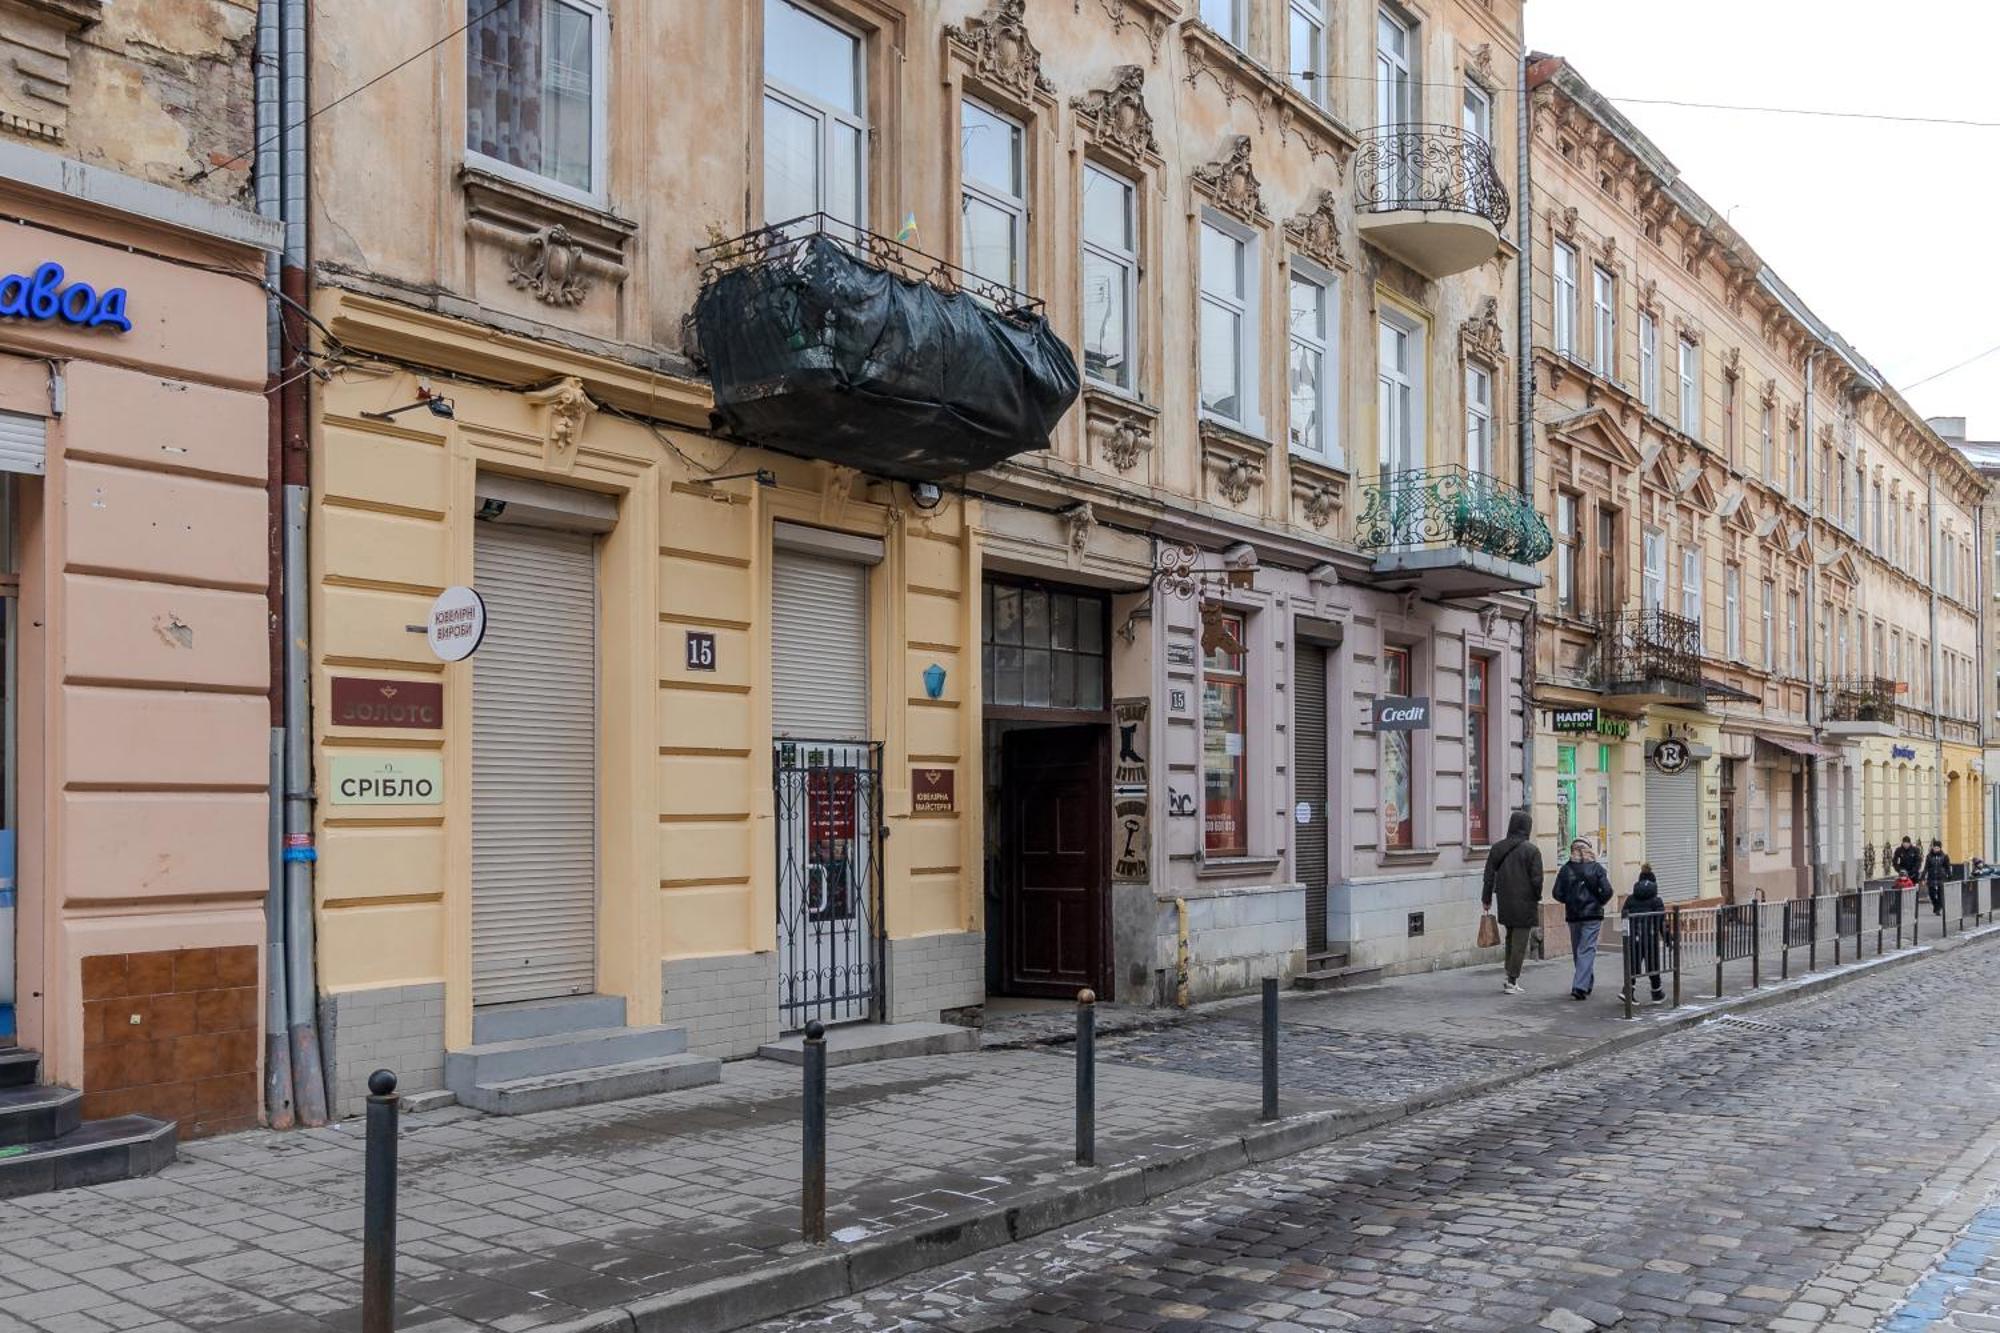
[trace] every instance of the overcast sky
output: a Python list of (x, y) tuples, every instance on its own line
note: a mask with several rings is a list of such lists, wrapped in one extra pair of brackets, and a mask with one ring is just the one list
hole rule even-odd
[(2000, 129), (1675, 108), (1619, 99), (1658, 98), (2000, 122), (2000, 0), (1674, 0), (1525, 0), (1529, 49), (1564, 56), (1667, 154), (1690, 185), (1733, 224), (1808, 305), (1877, 366), (1924, 415), (1967, 415), (1972, 438), (2000, 439), (2000, 352), (1923, 385), (1911, 384), (2000, 343)]

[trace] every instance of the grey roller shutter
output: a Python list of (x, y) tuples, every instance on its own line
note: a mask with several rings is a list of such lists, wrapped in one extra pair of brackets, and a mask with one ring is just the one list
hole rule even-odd
[(772, 667), (773, 729), (776, 736), (809, 739), (866, 739), (869, 735), (866, 566), (819, 555), (780, 549), (773, 556)]
[(597, 597), (593, 538), (584, 533), (480, 523), (475, 526), (475, 585), (487, 604), (485, 641), (473, 659), (473, 976), (475, 1004), (515, 1001), (592, 992), (596, 983)]
[(1326, 650), (1308, 642), (1298, 645), (1295, 678), (1294, 776), (1295, 800), (1309, 808), (1310, 822), (1295, 828), (1295, 875), (1304, 886), (1308, 956), (1322, 954), (1327, 950), (1329, 819), (1327, 753), (1327, 677)]
[(1692, 766), (1677, 774), (1665, 774), (1647, 763), (1645, 791), (1645, 837), (1646, 859), (1653, 867), (1663, 898), (1670, 901), (1690, 901), (1700, 896), (1698, 793), (1698, 766)]
[(9, 412), (0, 412), (0, 471), (43, 475), (46, 470), (46, 421), (43, 417)]

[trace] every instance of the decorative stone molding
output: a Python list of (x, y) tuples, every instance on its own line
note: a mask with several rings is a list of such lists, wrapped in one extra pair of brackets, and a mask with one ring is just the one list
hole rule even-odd
[(1760, 392), (1760, 403), (1766, 409), (1775, 407), (1778, 397), (1778, 382), (1775, 377), (1769, 377)]
[(1491, 638), (1494, 633), (1501, 609), (1497, 603), (1488, 603), (1479, 610), (1477, 614), (1482, 635)]
[(1070, 549), (1079, 556), (1088, 549), (1096, 523), (1092, 506), (1087, 502), (1082, 502), (1061, 513), (1067, 532)]
[(1579, 208), (1574, 205), (1551, 205), (1548, 211), (1549, 222), (1552, 232), (1559, 238), (1574, 242), (1579, 224)]
[(1325, 529), (1336, 514), (1345, 507), (1348, 482), (1347, 474), (1334, 466), (1293, 453), (1288, 458), (1292, 496), (1306, 522), (1315, 529)]
[(1261, 193), (1261, 187), (1250, 161), (1253, 142), (1251, 136), (1239, 134), (1231, 137), (1229, 150), (1223, 157), (1194, 169), (1192, 174), (1195, 185), (1206, 193), (1223, 210), (1252, 225), (1260, 225), (1268, 221)]
[(1338, 226), (1339, 204), (1334, 190), (1321, 189), (1313, 206), (1290, 219), (1284, 224), (1285, 234), (1295, 249), (1320, 265), (1330, 268), (1347, 267), (1347, 262)]
[(1200, 23), (1190, 23), (1182, 28), (1183, 55), (1186, 71), (1183, 78), (1190, 87), (1196, 87), (1204, 74), (1211, 79), (1224, 96), (1226, 105), (1233, 107), (1238, 100), (1250, 102), (1260, 132), (1267, 130), (1267, 119), (1283, 102), (1289, 85), (1275, 74), (1252, 61), (1249, 56)]
[(1467, 354), (1497, 366), (1506, 356), (1503, 327), (1500, 322), (1497, 297), (1487, 296), (1476, 314), (1464, 321), (1460, 330), (1461, 347)]
[(980, 81), (1012, 93), (1025, 104), (1036, 96), (1054, 98), (1055, 88), (1041, 70), (1041, 54), (1029, 36), (1025, 22), (1025, 0), (992, 0), (984, 14), (968, 18), (963, 25), (948, 24), (943, 28), (947, 41), (962, 48)]
[(1643, 311), (1657, 313), (1659, 307), (1658, 298), (1658, 280), (1648, 276), (1640, 282), (1638, 293), (1639, 308)]
[(545, 436), (546, 462), (550, 469), (566, 473), (572, 471), (584, 426), (597, 407), (579, 378), (571, 376), (525, 394), (526, 401), (546, 409)]
[[(1153, 62), (1157, 63), (1161, 41), (1180, 11), (1170, 0), (1097, 0), (1112, 22), (1114, 35), (1131, 26), (1138, 28), (1148, 42)], [(1073, 12), (1081, 12), (1084, 0), (1074, 0)]]
[(621, 284), (630, 274), (625, 262), (626, 248), (638, 224), (594, 208), (549, 196), (505, 177), (471, 166), (462, 166), (458, 175), (466, 203), (467, 233), (475, 240), (493, 243), (505, 250), (510, 283), (548, 304), (573, 308), (587, 299), (597, 278)]
[(1740, 379), (1742, 372), (1742, 352), (1740, 347), (1732, 346), (1723, 354), (1722, 361), (1723, 373), (1726, 379), (1733, 383)]
[(1153, 447), (1153, 430), (1158, 410), (1120, 395), (1086, 387), (1084, 394), (1086, 440), (1090, 462), (1101, 468), (1108, 464), (1110, 469), (1122, 475), (1144, 467), (1143, 460)]
[(47, 143), (65, 142), (72, 83), (72, 41), (103, 18), (104, 0), (0, 0), (0, 41), (7, 49), (4, 67), (0, 67), (0, 130)]
[(1112, 85), (1072, 98), (1070, 104), (1086, 132), (1101, 146), (1137, 163), (1157, 157), (1159, 149), (1154, 136), (1154, 123), (1143, 98), (1144, 70), (1138, 65), (1121, 65), (1115, 69)]
[(1199, 426), (1204, 470), (1214, 478), (1217, 492), (1230, 503), (1239, 505), (1247, 502), (1253, 489), (1263, 484), (1269, 449), (1268, 443), (1204, 417)]
[(1490, 42), (1472, 47), (1467, 54), (1466, 70), (1489, 91), (1494, 87), (1496, 79), (1494, 68), (1492, 47)]

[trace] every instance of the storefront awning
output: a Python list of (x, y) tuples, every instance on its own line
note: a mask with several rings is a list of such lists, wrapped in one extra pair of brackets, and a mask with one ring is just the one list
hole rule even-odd
[(1758, 735), (1756, 739), (1758, 745), (1780, 751), (1787, 755), (1806, 758), (1821, 757), (1830, 757), (1837, 753), (1833, 749), (1802, 740), (1763, 735)]

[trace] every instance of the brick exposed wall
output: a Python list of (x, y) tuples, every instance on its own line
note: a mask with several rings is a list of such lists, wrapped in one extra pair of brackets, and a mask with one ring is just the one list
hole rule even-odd
[(258, 1068), (261, 1041), (258, 948), (245, 946), (88, 956), (82, 960), (84, 1012), (84, 1117), (92, 1119), (135, 1113), (177, 1120), (181, 1139), (246, 1129), (257, 1123), (260, 1100)]

